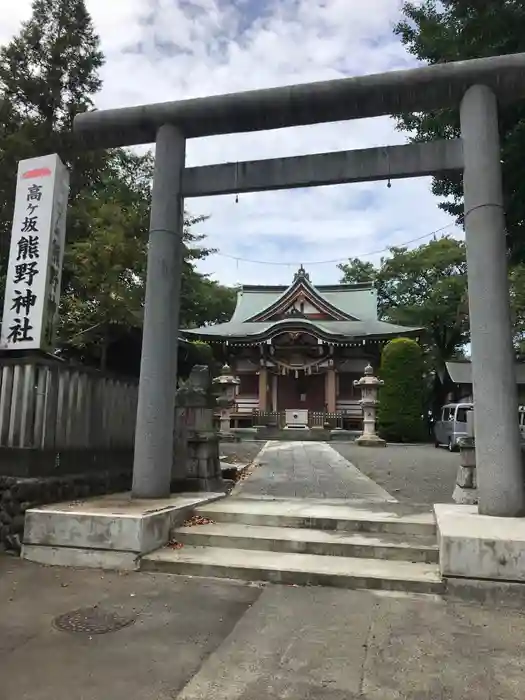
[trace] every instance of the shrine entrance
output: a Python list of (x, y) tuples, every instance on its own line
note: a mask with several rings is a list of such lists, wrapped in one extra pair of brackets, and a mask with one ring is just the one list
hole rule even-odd
[(325, 373), (320, 373), (307, 375), (303, 373), (297, 373), (297, 377), (293, 372), (286, 375), (280, 375), (276, 376), (277, 388), (277, 406), (275, 410), (280, 412), (291, 409), (295, 410), (324, 411), (326, 406), (325, 397)]

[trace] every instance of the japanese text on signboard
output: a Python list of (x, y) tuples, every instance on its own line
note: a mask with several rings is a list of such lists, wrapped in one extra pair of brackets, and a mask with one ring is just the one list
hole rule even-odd
[(31, 334), (34, 328), (31, 322), (32, 310), (35, 306), (37, 301), (37, 296), (33, 291), (33, 284), (36, 276), (40, 274), (39, 264), (40, 256), (39, 219), (38, 213), (39, 206), (42, 196), (42, 186), (34, 183), (29, 186), (26, 197), (26, 215), (20, 227), (19, 237), (16, 243), (17, 249), (16, 263), (14, 269), (14, 283), (17, 287), (14, 291), (11, 301), (11, 310), (16, 313), (7, 335), (8, 342), (15, 343), (35, 340)]

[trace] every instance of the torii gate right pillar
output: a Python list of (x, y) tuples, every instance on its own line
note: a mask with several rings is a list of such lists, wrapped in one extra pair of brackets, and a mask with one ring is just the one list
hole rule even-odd
[(517, 408), (518, 404), (509, 299), (505, 219), (503, 200), (497, 99), (492, 90), (484, 85), (474, 85), (467, 90), (461, 104), (461, 126), (464, 154), (464, 191), (473, 384), (475, 405), (474, 416), (479, 503), (479, 513), (493, 516), (514, 517), (525, 515), (525, 492), (521, 455), (521, 444)]

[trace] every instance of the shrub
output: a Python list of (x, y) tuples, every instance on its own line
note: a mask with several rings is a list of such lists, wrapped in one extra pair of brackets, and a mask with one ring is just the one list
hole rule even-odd
[(379, 392), (378, 431), (381, 437), (387, 441), (400, 442), (418, 442), (424, 440), (425, 434), (423, 418), (424, 402), (424, 385), (423, 381), (424, 365), (422, 351), (417, 342), (407, 338), (398, 338), (389, 342), (383, 350), (381, 359), (380, 376), (384, 383)]

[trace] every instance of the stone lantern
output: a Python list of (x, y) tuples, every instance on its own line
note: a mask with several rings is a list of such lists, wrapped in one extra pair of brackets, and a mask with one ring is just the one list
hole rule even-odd
[(360, 388), (362, 397), (359, 403), (363, 410), (363, 433), (356, 441), (356, 445), (375, 447), (384, 447), (387, 443), (376, 435), (376, 416), (378, 403), (378, 393), (379, 387), (383, 385), (383, 381), (375, 377), (372, 366), (369, 363), (365, 368), (363, 377), (359, 380), (354, 380), (354, 386)]
[(216, 400), (220, 410), (220, 426), (219, 430), (221, 438), (226, 439), (233, 439), (234, 437), (231, 428), (231, 413), (235, 405), (236, 389), (240, 383), (240, 379), (233, 375), (232, 371), (229, 365), (225, 364), (222, 368), (221, 374), (213, 379), (213, 384), (217, 389), (219, 394)]

